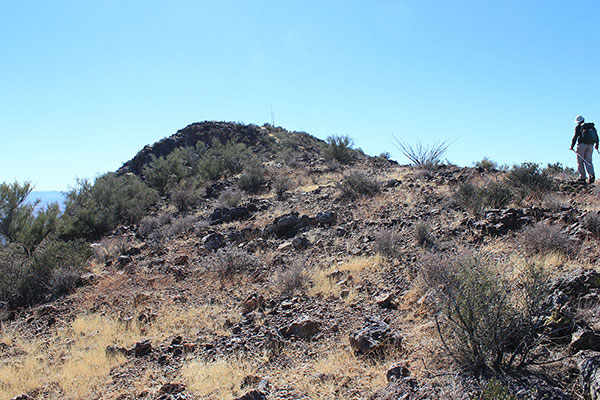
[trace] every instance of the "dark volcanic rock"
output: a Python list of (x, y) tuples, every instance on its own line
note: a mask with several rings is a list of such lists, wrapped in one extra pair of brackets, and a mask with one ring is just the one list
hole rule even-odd
[(305, 316), (298, 319), (288, 326), (282, 329), (282, 334), (287, 337), (296, 336), (304, 339), (308, 339), (313, 336), (317, 334), (320, 330), (320, 322), (314, 320), (306, 316)]
[(600, 355), (596, 355), (587, 359), (582, 363), (580, 368), (584, 389), (584, 390), (591, 400), (600, 400)]
[(385, 346), (392, 346), (396, 347), (401, 345), (402, 337), (396, 332), (391, 329), (385, 322), (373, 319), (367, 321), (363, 327), (352, 333), (349, 337), (350, 344), (357, 354), (375, 354)]
[(263, 393), (257, 390), (253, 390), (233, 400), (266, 400), (267, 396)]

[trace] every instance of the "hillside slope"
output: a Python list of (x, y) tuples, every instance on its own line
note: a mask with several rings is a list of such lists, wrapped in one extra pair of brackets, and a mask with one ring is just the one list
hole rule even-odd
[[(572, 184), (565, 174), (552, 175), (553, 186), (527, 192), (515, 182), (517, 174), (538, 177), (529, 170), (500, 171), (441, 165), (421, 169), (358, 153), (350, 164), (334, 163), (323, 157), (322, 142), (306, 134), (225, 123), (207, 122), (188, 126), (176, 134), (142, 150), (120, 170), (139, 174), (152, 156), (164, 156), (178, 147), (234, 138), (261, 154), (269, 182), (261, 193), (239, 193), (239, 174), (211, 183), (202, 200), (185, 213), (164, 202), (137, 224), (121, 226), (93, 246), (96, 253), (82, 288), (49, 304), (12, 311), (5, 314), (0, 342), (0, 399), (56, 398), (79, 399), (494, 399), (578, 399), (589, 395), (598, 377), (597, 355), (600, 332), (600, 275), (599, 271), (600, 201), (595, 187)], [(268, 161), (280, 154), (285, 139), (297, 144), (297, 151), (282, 164)], [(290, 183), (282, 194), (275, 191), (275, 180)], [(498, 193), (524, 194), (505, 202)]]

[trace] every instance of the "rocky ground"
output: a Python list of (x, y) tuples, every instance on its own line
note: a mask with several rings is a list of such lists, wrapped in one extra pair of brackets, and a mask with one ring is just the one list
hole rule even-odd
[[(0, 372), (0, 398), (37, 399), (379, 399), (483, 398), (490, 399), (563, 399), (600, 398), (600, 284), (598, 238), (585, 221), (587, 215), (600, 212), (600, 200), (595, 187), (575, 185), (561, 179), (559, 188), (542, 199), (528, 199), (509, 208), (470, 213), (453, 200), (457, 186), (466, 181), (498, 179), (502, 172), (445, 166), (430, 170), (398, 165), (390, 161), (365, 157), (350, 167), (331, 167), (323, 158), (273, 167), (276, 175), (289, 177), (295, 184), (281, 200), (269, 190), (259, 195), (244, 195), (237, 206), (228, 206), (217, 198), (236, 183), (235, 177), (206, 188), (204, 201), (186, 214), (164, 205), (139, 225), (121, 227), (94, 246), (96, 254), (83, 286), (70, 295), (44, 305), (5, 312), (0, 347), (3, 366)], [(490, 371), (477, 376), (457, 366), (439, 338), (428, 297), (417, 284), (421, 264), (432, 254), (451, 255), (466, 248), (483, 253), (514, 269), (532, 260), (544, 267), (552, 289), (546, 301), (545, 327), (548, 339), (535, 348), (536, 362), (518, 369)], [(522, 239), (524, 229), (539, 224), (557, 226), (574, 242), (572, 253), (530, 252)], [(354, 199), (341, 198), (336, 182), (352, 169), (380, 182), (381, 191), (373, 196)], [(139, 169), (137, 161), (125, 165)]]

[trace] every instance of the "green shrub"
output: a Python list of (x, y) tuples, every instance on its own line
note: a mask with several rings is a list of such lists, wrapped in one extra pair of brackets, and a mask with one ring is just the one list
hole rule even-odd
[(479, 189), (482, 203), (485, 208), (503, 208), (510, 204), (514, 198), (514, 194), (512, 188), (502, 181), (493, 181)]
[(0, 300), (8, 303), (10, 307), (17, 307), (41, 301), (64, 294), (79, 284), (80, 277), (86, 268), (87, 260), (92, 256), (92, 251), (89, 245), (83, 241), (64, 242), (55, 240), (45, 240), (32, 255), (28, 255), (21, 246), (14, 244), (5, 245), (0, 247)]
[(564, 167), (561, 162), (557, 162), (552, 164), (548, 163), (546, 167), (542, 170), (542, 172), (549, 176), (555, 176), (563, 174), (570, 175), (574, 175), (577, 173), (576, 172), (573, 168), (569, 167)]
[(29, 255), (50, 235), (55, 231), (58, 222), (59, 208), (58, 203), (51, 204), (36, 212), (35, 209), (39, 202), (27, 204), (24, 202), (33, 189), (30, 183), (26, 182), (22, 185), (15, 181), (13, 184), (0, 183), (0, 239), (8, 243), (16, 243), (23, 247), (24, 251)]
[(444, 348), (459, 366), (478, 374), (489, 368), (511, 368), (518, 360), (518, 366), (528, 364), (530, 352), (537, 344), (538, 331), (543, 299), (548, 292), (548, 281), (539, 268), (532, 266), (524, 270), (514, 282), (503, 279), (493, 261), (480, 254), (466, 251), (453, 255), (430, 254), (421, 260), (419, 278), (424, 292), (431, 291), (433, 304), (436, 312), (435, 319), (438, 332)]
[(266, 175), (264, 167), (257, 161), (253, 161), (255, 162), (250, 163), (243, 173), (239, 178), (238, 185), (240, 189), (249, 193), (257, 193), (263, 189), (266, 182)]
[(378, 183), (361, 172), (353, 172), (344, 176), (341, 182), (337, 183), (336, 185), (340, 191), (341, 198), (354, 199), (365, 196), (372, 196), (380, 191), (380, 187)]
[(157, 192), (147, 186), (133, 174), (118, 176), (114, 173), (108, 173), (96, 179), (93, 186), (86, 180), (78, 181), (78, 185), (67, 194), (67, 201), (59, 228), (60, 237), (64, 240), (83, 238), (89, 240), (95, 240), (123, 223), (136, 223), (143, 217), (147, 210), (159, 200)]
[(503, 208), (510, 204), (514, 198), (513, 188), (503, 181), (492, 181), (485, 185), (481, 186), (477, 186), (470, 182), (462, 183), (457, 189), (454, 194), (454, 200), (464, 209), (475, 213), (479, 213), (486, 208)]
[(166, 157), (157, 157), (152, 154), (152, 161), (142, 169), (142, 173), (145, 183), (150, 187), (158, 191), (161, 196), (167, 195), (168, 191), (177, 185), (179, 181), (188, 175), (189, 171), (184, 162), (181, 151), (173, 151)]
[(523, 199), (528, 196), (532, 196), (538, 198), (542, 198), (544, 194), (554, 189), (555, 185), (554, 180), (546, 173), (539, 169), (538, 164), (526, 162), (528, 163), (523, 163), (519, 166), (515, 165), (507, 174), (507, 182), (515, 188), (520, 198)]
[(231, 140), (224, 144), (217, 142), (213, 143), (210, 151), (214, 156), (222, 161), (223, 168), (231, 175), (235, 175), (243, 171), (244, 164), (250, 155), (250, 151), (246, 145)]
[(326, 141), (327, 143), (324, 149), (324, 153), (326, 158), (330, 160), (335, 160), (342, 164), (348, 164), (352, 162), (354, 158), (353, 141), (350, 137), (346, 135), (342, 136), (335, 136), (333, 135), (328, 137)]
[(486, 157), (485, 157), (480, 161), (474, 162), (474, 166), (485, 171), (490, 171), (499, 169), (498, 168), (498, 164), (494, 161)]

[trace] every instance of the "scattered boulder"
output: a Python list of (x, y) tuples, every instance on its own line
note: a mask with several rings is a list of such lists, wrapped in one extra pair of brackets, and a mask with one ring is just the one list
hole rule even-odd
[(335, 223), (337, 218), (336, 213), (333, 211), (327, 211), (323, 212), (319, 212), (316, 216), (318, 223), (325, 226), (329, 226)]
[(600, 400), (600, 355), (596, 355), (591, 357), (584, 360), (580, 367), (580, 369), (584, 391), (589, 396), (591, 400)]
[(349, 339), (351, 346), (357, 354), (378, 354), (383, 348), (388, 346), (397, 347), (401, 346), (403, 338), (396, 332), (391, 329), (385, 322), (374, 319), (370, 319), (359, 329), (350, 334)]
[(397, 363), (390, 367), (386, 373), (386, 378), (388, 382), (390, 382), (398, 380), (409, 376), (410, 372), (408, 368), (404, 365), (400, 363)]
[(203, 246), (208, 250), (216, 250), (220, 248), (225, 247), (226, 244), (224, 239), (223, 236), (217, 233), (210, 233), (205, 236), (202, 239)]
[(397, 307), (396, 301), (395, 297), (393, 293), (389, 292), (390, 293), (384, 293), (376, 297), (375, 300), (378, 306), (389, 309), (396, 309)]
[(183, 392), (186, 388), (184, 384), (180, 383), (168, 383), (164, 385), (159, 389), (159, 393), (164, 394), (174, 394)]
[(150, 341), (151, 340), (143, 340), (145, 341), (138, 342), (128, 351), (133, 353), (135, 357), (142, 357), (148, 355), (152, 350), (152, 345)]
[(260, 294), (254, 293), (245, 299), (242, 304), (242, 310), (241, 310), (243, 314), (249, 313), (257, 309), (264, 307), (265, 301), (264, 297)]
[(292, 323), (283, 329), (282, 334), (286, 337), (296, 336), (304, 339), (308, 339), (317, 334), (320, 330), (321, 323), (307, 316), (303, 316)]
[(118, 257), (117, 262), (117, 267), (120, 269), (124, 268), (126, 266), (130, 263), (132, 262), (132, 258), (130, 256), (122, 255)]
[(569, 348), (572, 353), (577, 353), (578, 351), (585, 350), (600, 351), (600, 333), (590, 330), (583, 330), (576, 332), (572, 335), (572, 339)]
[(181, 256), (177, 256), (173, 261), (173, 264), (178, 266), (183, 265), (187, 265), (189, 261), (189, 257), (186, 255), (179, 255)]
[(242, 396), (235, 399), (233, 400), (266, 400), (267, 398), (265, 394), (258, 390), (253, 390), (249, 392), (248, 392)]
[(256, 212), (258, 208), (255, 204), (250, 204), (246, 206), (235, 207), (231, 208), (223, 207), (215, 209), (209, 217), (210, 225), (214, 225), (236, 221), (245, 220), (251, 217), (252, 213)]

